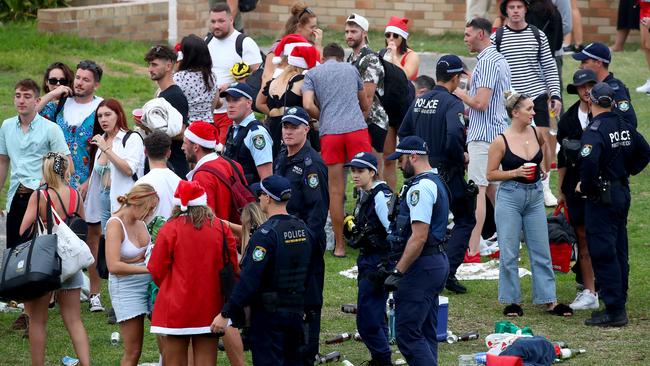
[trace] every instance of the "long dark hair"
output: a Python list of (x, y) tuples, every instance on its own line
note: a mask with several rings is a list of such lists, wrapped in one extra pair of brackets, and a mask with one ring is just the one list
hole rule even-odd
[(206, 43), (201, 38), (194, 34), (184, 37), (181, 42), (181, 50), (183, 57), (179, 64), (178, 71), (184, 71), (201, 72), (205, 87), (205, 91), (208, 92), (214, 87), (215, 83), (214, 77), (212, 73), (212, 59)]
[[(401, 36), (401, 35), (397, 35), (403, 40), (397, 49), (397, 51), (402, 55), (404, 55), (407, 51), (408, 50), (407, 39)], [(388, 40), (386, 38), (385, 40), (385, 46), (389, 45), (388, 44)]]
[(50, 72), (55, 69), (61, 69), (67, 82), (64, 86), (72, 87), (73, 82), (74, 78), (74, 74), (72, 70), (65, 64), (61, 62), (55, 62), (49, 65), (44, 74), (42, 88), (43, 94), (47, 94), (50, 90), (49, 85), (47, 81), (49, 77)]
[[(98, 121), (97, 111), (102, 107), (106, 107), (110, 109), (116, 113), (117, 117), (116, 128), (117, 126), (120, 130), (129, 131), (126, 119), (126, 115), (122, 106), (118, 100), (112, 98), (108, 98), (100, 102), (95, 112), (94, 120), (93, 131), (91, 138), (96, 135), (104, 133)], [(92, 172), (95, 156), (98, 148), (95, 144), (90, 144), (89, 150), (90, 160), (89, 162), (90, 172)]]

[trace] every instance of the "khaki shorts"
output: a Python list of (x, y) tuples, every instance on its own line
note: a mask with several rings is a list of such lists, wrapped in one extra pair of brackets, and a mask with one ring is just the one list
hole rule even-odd
[(489, 143), (484, 141), (470, 141), (468, 145), (469, 162), (468, 167), (468, 179), (474, 181), (478, 186), (487, 187), (489, 183), (486, 176), (487, 170)]

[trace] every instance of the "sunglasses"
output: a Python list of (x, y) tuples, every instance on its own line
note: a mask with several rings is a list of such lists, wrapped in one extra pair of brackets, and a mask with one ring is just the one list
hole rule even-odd
[(400, 37), (398, 34), (390, 32), (389, 32), (385, 34), (385, 38), (390, 39), (392, 38), (397, 39)]
[(314, 12), (308, 7), (307, 7), (299, 14), (298, 19), (300, 19), (303, 15), (307, 14), (314, 15)]
[(56, 78), (48, 78), (47, 81), (49, 84), (54, 85), (66, 85), (68, 84), (68, 80), (65, 78), (58, 79)]

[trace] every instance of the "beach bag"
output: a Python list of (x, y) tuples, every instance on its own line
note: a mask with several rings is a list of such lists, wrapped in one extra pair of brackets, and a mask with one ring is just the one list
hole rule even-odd
[[(26, 301), (38, 298), (61, 287), (61, 259), (57, 253), (57, 234), (52, 233), (52, 222), (51, 211), (48, 210), (46, 224), (43, 234), (35, 233), (32, 239), (13, 248), (5, 249), (2, 254), (2, 261), (0, 265), (0, 298), (19, 301)], [(37, 214), (34, 225), (43, 226)], [(37, 194), (37, 207), (40, 207), (40, 194)], [(48, 207), (50, 202), (48, 198)]]

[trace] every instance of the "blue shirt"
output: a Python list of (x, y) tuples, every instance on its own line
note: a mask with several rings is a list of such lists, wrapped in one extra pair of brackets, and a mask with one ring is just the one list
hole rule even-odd
[(5, 120), (0, 128), (0, 155), (9, 156), (11, 169), (10, 182), (6, 207), (8, 211), (19, 184), (31, 189), (37, 189), (40, 185), (42, 178), (43, 157), (49, 152), (59, 152), (69, 156), (70, 153), (62, 131), (57, 125), (37, 114), (30, 124), (27, 133), (23, 132), (18, 116)]
[[(410, 187), (407, 193), (407, 202), (410, 212), (411, 223), (416, 222), (422, 222), (426, 224), (431, 224), (432, 211), (437, 199), (438, 191), (436, 183), (429, 179), (422, 179)], [(433, 173), (437, 173), (437, 169), (433, 169)]]
[(496, 47), (493, 45), (482, 50), (477, 57), (478, 62), (472, 74), (470, 89), (468, 93), (472, 97), (476, 96), (478, 88), (487, 88), (491, 90), (492, 94), (487, 109), (482, 112), (476, 109), (470, 108), (469, 113), (469, 124), (467, 134), (467, 142), (478, 141), (492, 142), (496, 136), (504, 131), (507, 127), (506, 117), (505, 98), (504, 93), (511, 89), (510, 78), (511, 80), (510, 68), (504, 56), (497, 52)]
[[(244, 144), (250, 152), (256, 166), (259, 166), (267, 163), (271, 163), (273, 158), (272, 148), (273, 142), (268, 131), (264, 128), (258, 128), (254, 130), (249, 130), (247, 135), (244, 139)], [(252, 113), (247, 117), (238, 125), (235, 124), (234, 138), (236, 138), (238, 131), (240, 127), (245, 127), (252, 121), (256, 120), (255, 115)]]

